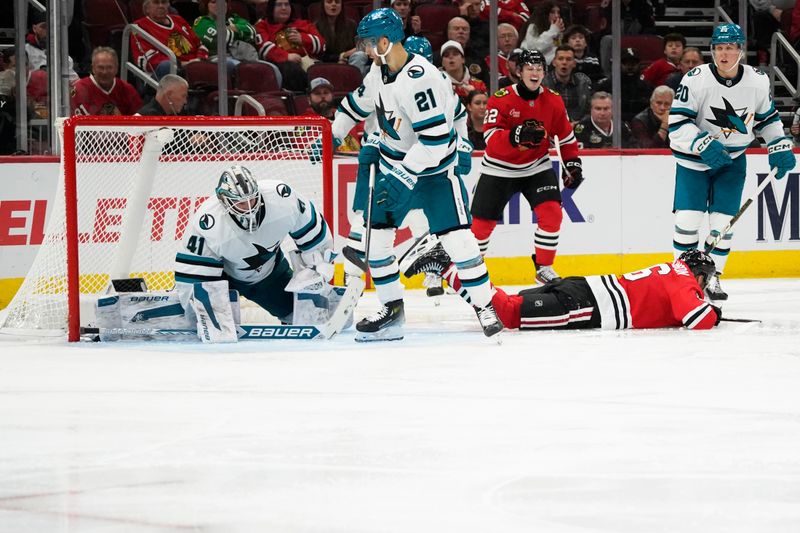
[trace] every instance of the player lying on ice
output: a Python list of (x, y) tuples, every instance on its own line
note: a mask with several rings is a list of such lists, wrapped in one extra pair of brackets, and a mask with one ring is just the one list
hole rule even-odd
[[(496, 287), (491, 301), (505, 328), (534, 329), (639, 329), (676, 327), (685, 326), (690, 329), (710, 329), (719, 323), (721, 311), (704, 300), (704, 288), (716, 271), (713, 259), (700, 250), (689, 250), (672, 263), (664, 263), (620, 276), (611, 275), (580, 277), (568, 277), (511, 295)], [(432, 238), (416, 243), (401, 261), (401, 268), (407, 277), (430, 271), (441, 273), (455, 291), (468, 301), (448, 255)]]

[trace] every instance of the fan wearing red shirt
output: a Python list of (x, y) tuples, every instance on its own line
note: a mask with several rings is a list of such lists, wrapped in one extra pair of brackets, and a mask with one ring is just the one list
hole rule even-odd
[(641, 79), (652, 87), (657, 87), (665, 84), (668, 76), (673, 73), (681, 71), (680, 66), (680, 60), (686, 45), (686, 40), (684, 36), (678, 33), (670, 33), (664, 36), (664, 57), (655, 61), (642, 72)]
[(549, 155), (550, 139), (558, 136), (565, 165), (564, 186), (571, 189), (577, 188), (583, 180), (581, 160), (578, 156), (578, 146), (562, 98), (555, 92), (541, 85), (546, 69), (544, 56), (538, 51), (523, 50), (516, 58), (516, 68), (520, 81), (497, 92), (489, 98), (484, 121), (484, 136), (486, 147), (481, 166), (481, 172), (471, 205), (473, 219), (472, 230), (478, 241), (482, 254), (488, 249), (490, 237), (510, 198), (518, 192), (525, 197), (537, 217), (538, 224), (534, 234), (534, 250), (533, 258), (537, 281), (544, 283), (559, 279), (552, 266), (555, 258), (562, 220), (561, 191)]
[[(180, 64), (201, 59), (208, 59), (208, 51), (202, 43), (190, 24), (179, 15), (169, 14), (169, 0), (144, 0), (142, 6), (144, 12), (146, 16), (134, 21), (139, 27), (171, 50), (175, 55)], [(169, 58), (146, 41), (135, 34), (131, 34), (130, 45), (137, 65), (144, 70), (153, 73), (158, 80), (169, 71)]]
[(142, 99), (134, 87), (129, 83), (116, 77), (118, 70), (118, 58), (116, 53), (111, 47), (96, 47), (92, 53), (91, 75), (78, 81), (73, 87), (71, 93), (71, 107), (73, 114), (96, 115), (134, 115), (142, 106)]
[[(694, 249), (685, 252), (672, 263), (663, 263), (617, 277), (613, 275), (578, 277), (569, 277), (511, 295), (496, 287), (491, 302), (505, 328), (532, 329), (642, 329), (679, 327), (684, 326), (690, 329), (710, 329), (719, 323), (722, 311), (704, 300), (704, 288), (716, 271), (715, 263), (709, 255), (699, 250)], [(400, 261), (401, 270), (408, 277), (424, 272), (439, 272), (456, 292), (466, 299), (455, 269), (440, 244), (428, 244), (409, 251)]]

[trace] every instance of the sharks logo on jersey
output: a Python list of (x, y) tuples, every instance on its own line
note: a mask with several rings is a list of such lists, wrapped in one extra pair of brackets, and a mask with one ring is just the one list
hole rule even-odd
[(747, 107), (734, 109), (733, 105), (725, 98), (721, 97), (725, 107), (720, 108), (712, 106), (709, 107), (713, 114), (714, 118), (705, 118), (709, 123), (720, 128), (722, 134), (727, 138), (733, 133), (748, 134), (748, 129), (747, 125), (752, 121), (753, 114), (747, 112)]
[(255, 255), (243, 258), (243, 259), (249, 266), (239, 270), (258, 270), (275, 255), (280, 244), (279, 243), (270, 248), (265, 248), (254, 242), (253, 245), (257, 251)]
[(200, 217), (199, 225), (202, 230), (207, 230), (211, 229), (214, 225), (215, 221), (214, 217), (210, 214), (205, 214)]
[(394, 117), (394, 112), (390, 110), (386, 111), (382, 96), (379, 96), (375, 111), (377, 116), (380, 128), (384, 135), (396, 140), (400, 140), (401, 138), (397, 130), (399, 129), (401, 120), (399, 117)]

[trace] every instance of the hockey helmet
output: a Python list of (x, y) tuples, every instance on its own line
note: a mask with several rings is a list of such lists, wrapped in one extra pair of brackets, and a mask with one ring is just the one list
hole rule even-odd
[(518, 69), (520, 69), (525, 65), (540, 65), (545, 71), (547, 67), (547, 63), (543, 54), (538, 50), (530, 50), (522, 49), (516, 56), (516, 64)]
[(427, 38), (420, 36), (409, 36), (404, 43), (404, 47), (406, 51), (422, 56), (430, 62), (433, 63), (433, 52), (431, 43)]
[(683, 261), (689, 268), (696, 277), (700, 275), (704, 275), (704, 280), (701, 288), (704, 289), (707, 283), (716, 272), (716, 267), (713, 259), (706, 253), (696, 249), (684, 251), (679, 257), (679, 260)]
[(405, 37), (402, 20), (395, 10), (390, 8), (381, 8), (372, 11), (362, 18), (357, 27), (357, 37), (361, 40), (374, 47), (380, 37), (387, 37), (389, 41), (393, 43), (402, 41)]
[(226, 210), (242, 228), (252, 232), (258, 228), (261, 222), (261, 211), (264, 204), (263, 198), (259, 191), (258, 184), (248, 169), (240, 165), (233, 165), (222, 173), (215, 191), (217, 198)]
[(732, 23), (726, 23), (715, 27), (712, 34), (711, 43), (712, 48), (717, 45), (722, 44), (737, 44), (742, 48), (747, 40), (740, 26)]

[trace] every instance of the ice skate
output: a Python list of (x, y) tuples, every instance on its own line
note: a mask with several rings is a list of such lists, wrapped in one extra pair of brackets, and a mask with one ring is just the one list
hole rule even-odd
[(426, 288), (426, 296), (434, 298), (444, 295), (443, 281), (441, 275), (431, 272), (427, 272), (422, 286)]
[(473, 306), (485, 335), (485, 336), (490, 337), (502, 331), (504, 327), (502, 323), (497, 316), (493, 305), (490, 303), (482, 308), (475, 306)]
[(355, 341), (363, 342), (401, 340), (404, 336), (403, 326), (404, 322), (404, 307), (403, 300), (395, 300), (389, 302), (381, 307), (377, 312), (362, 319), (356, 326), (356, 334)]
[(722, 289), (720, 281), (721, 272), (716, 272), (709, 280), (705, 288), (705, 292), (708, 299), (712, 303), (725, 302), (728, 298), (728, 294)]
[(535, 267), (536, 272), (535, 275), (535, 280), (539, 283), (543, 285), (552, 282), (561, 280), (561, 278), (555, 271), (551, 265), (538, 265), (536, 262), (536, 257), (534, 254), (532, 257)]

